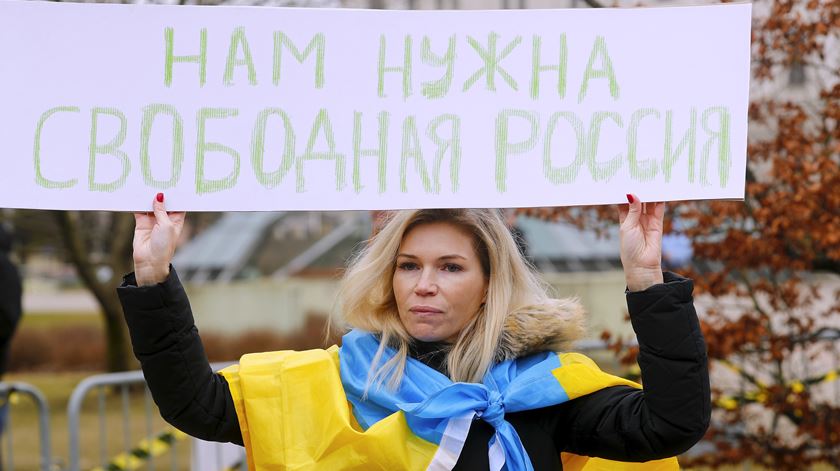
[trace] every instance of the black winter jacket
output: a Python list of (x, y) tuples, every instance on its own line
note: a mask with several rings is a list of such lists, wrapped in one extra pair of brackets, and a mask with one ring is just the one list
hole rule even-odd
[(9, 257), (9, 252), (11, 245), (11, 236), (0, 226), (0, 378), (5, 374), (8, 364), (8, 356), (12, 339), (22, 314), (22, 281), (19, 271)]
[[(691, 281), (666, 272), (664, 283), (640, 292), (627, 292), (627, 304), (640, 349), (639, 360), (644, 390), (618, 385), (551, 407), (505, 415), (518, 434), (536, 470), (562, 470), (559, 456), (562, 451), (624, 461), (645, 461), (678, 455), (696, 443), (706, 431), (710, 416), (710, 394), (705, 345), (693, 305)], [(154, 286), (137, 287), (133, 275), (127, 275), (118, 291), (129, 328), (134, 352), (140, 362), (150, 389), (164, 419), (182, 431), (202, 439), (242, 444), (242, 439), (228, 384), (222, 376), (213, 373), (207, 361), (193, 318), (188, 298), (173, 269), (167, 281)], [(492, 427), (477, 419), (472, 426), (455, 469), (489, 469), (487, 445), (493, 433)], [(420, 344), (412, 347), (412, 355), (441, 371), (443, 357), (433, 344)]]

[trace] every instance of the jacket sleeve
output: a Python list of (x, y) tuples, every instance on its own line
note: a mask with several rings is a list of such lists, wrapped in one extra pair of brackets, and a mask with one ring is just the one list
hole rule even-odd
[(133, 274), (126, 275), (117, 289), (129, 330), (134, 353), (140, 363), (149, 388), (163, 418), (178, 429), (201, 439), (242, 444), (242, 437), (228, 383), (221, 375), (213, 373), (205, 354), (192, 314), (189, 301), (175, 271), (171, 268), (169, 277), (164, 282), (151, 286), (138, 287)]
[(614, 386), (570, 401), (561, 411), (565, 417), (556, 422), (556, 443), (565, 451), (581, 455), (628, 461), (645, 461), (675, 456), (687, 450), (701, 439), (709, 425), (711, 405), (706, 349), (692, 300), (693, 282), (666, 272), (665, 282), (640, 292), (628, 292), (626, 296), (632, 325), (637, 335), (640, 350), (638, 358), (644, 390), (623, 386)]

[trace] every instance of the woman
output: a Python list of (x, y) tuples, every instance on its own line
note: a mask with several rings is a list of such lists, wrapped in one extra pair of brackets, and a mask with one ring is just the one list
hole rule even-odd
[(661, 241), (664, 203), (642, 205), (632, 194), (620, 208), (621, 258), (627, 283), (627, 304), (640, 347), (639, 363), (645, 388), (601, 372), (592, 362), (578, 354), (554, 353), (582, 334), (580, 309), (574, 302), (552, 300), (523, 258), (498, 213), (493, 210), (426, 210), (397, 212), (352, 262), (342, 281), (338, 305), (352, 330), (343, 338), (342, 347), (304, 352), (273, 352), (243, 356), (239, 365), (214, 375), (205, 358), (185, 294), (170, 263), (185, 214), (165, 212), (161, 193), (154, 203), (154, 215), (137, 214), (134, 247), (135, 273), (127, 276), (119, 289), (134, 348), (162, 416), (181, 430), (204, 439), (245, 444), (252, 469), (616, 469), (617, 464), (591, 458), (648, 463), (646, 469), (674, 469), (675, 460), (656, 461), (684, 452), (703, 436), (709, 422), (710, 400), (705, 346), (691, 300), (692, 282), (661, 271)]

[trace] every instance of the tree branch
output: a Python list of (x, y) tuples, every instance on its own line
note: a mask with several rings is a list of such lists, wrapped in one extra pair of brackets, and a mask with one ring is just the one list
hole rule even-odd
[(766, 390), (766, 385), (753, 375), (743, 370), (744, 369), (727, 360), (718, 360), (718, 362), (732, 371), (738, 374), (742, 378), (746, 380), (760, 390)]
[(95, 267), (87, 256), (88, 250), (82, 237), (78, 224), (78, 213), (67, 211), (53, 211), (54, 216), (60, 229), (60, 234), (65, 246), (72, 261), (77, 270), (78, 274), (84, 283), (102, 305), (107, 303), (106, 287), (98, 281), (95, 271)]

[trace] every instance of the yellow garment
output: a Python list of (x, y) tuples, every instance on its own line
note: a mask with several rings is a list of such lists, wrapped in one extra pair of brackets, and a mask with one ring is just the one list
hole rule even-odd
[(262, 471), (277, 470), (373, 470), (426, 469), (438, 446), (412, 435), (402, 412), (395, 413), (364, 431), (354, 421), (339, 378), (338, 347), (325, 350), (267, 352), (243, 356), (239, 364), (221, 371), (229, 383), (248, 456), (249, 469)]
[[(396, 412), (363, 431), (354, 419), (339, 376), (339, 350), (334, 346), (326, 350), (265, 352), (243, 356), (239, 364), (220, 371), (229, 383), (247, 453), (249, 469), (253, 471), (322, 470), (427, 470), (439, 446), (415, 436), (407, 425), (403, 412)], [(560, 354), (562, 366), (552, 372), (572, 399), (612, 385), (623, 384), (640, 387), (635, 383), (601, 372), (590, 359), (578, 354)], [(679, 469), (675, 458), (644, 463), (620, 463), (562, 453), (564, 470), (579, 471), (623, 470), (668, 471)]]

